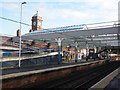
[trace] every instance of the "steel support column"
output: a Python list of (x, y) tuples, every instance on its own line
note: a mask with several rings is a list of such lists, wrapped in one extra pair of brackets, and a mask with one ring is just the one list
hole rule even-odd
[(88, 43), (86, 41), (86, 61), (88, 61)]
[(75, 62), (79, 61), (78, 60), (78, 42), (75, 42), (75, 46), (76, 52)]
[(61, 60), (61, 53), (60, 55), (61, 48), (61, 44), (62, 38), (59, 38), (59, 36), (56, 40), (58, 44), (58, 63), (59, 65), (62, 61)]

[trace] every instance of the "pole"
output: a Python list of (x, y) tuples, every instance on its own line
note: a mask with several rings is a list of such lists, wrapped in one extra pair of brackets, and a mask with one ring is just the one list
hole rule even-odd
[(56, 40), (58, 44), (58, 64), (62, 63), (61, 62), (61, 57), (60, 53), (61, 49), (61, 43), (62, 39), (58, 38)]
[(95, 45), (94, 46), (94, 62), (97, 57), (96, 52), (97, 49)]
[(58, 46), (58, 64), (60, 64), (61, 60), (60, 50), (60, 46)]
[(21, 65), (21, 31), (22, 25), (21, 27), (22, 15), (22, 4), (26, 4), (26, 2), (22, 2), (20, 8), (20, 34), (19, 47), (19, 67), (18, 65), (19, 69)]
[(21, 26), (22, 14), (22, 4), (21, 2), (20, 13), (20, 37), (19, 41), (20, 39), (19, 44), (19, 68), (21, 65)]
[(86, 41), (86, 61), (88, 61), (88, 43)]
[(75, 46), (76, 52), (75, 62), (79, 61), (78, 60), (78, 51), (77, 46), (78, 48), (78, 44), (79, 43), (75, 42)]

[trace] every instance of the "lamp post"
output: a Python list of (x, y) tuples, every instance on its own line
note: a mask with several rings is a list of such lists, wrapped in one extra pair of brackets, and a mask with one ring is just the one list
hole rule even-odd
[(21, 30), (22, 26), (21, 28), (22, 15), (22, 5), (25, 4), (26, 4), (26, 2), (22, 2), (21, 4), (20, 11), (20, 37), (19, 41), (20, 39), (19, 44), (19, 68), (21, 65)]

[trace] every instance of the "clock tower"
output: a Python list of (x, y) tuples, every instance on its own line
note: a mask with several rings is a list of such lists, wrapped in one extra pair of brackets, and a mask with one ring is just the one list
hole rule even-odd
[(37, 12), (32, 18), (32, 30), (34, 31), (38, 30), (42, 30), (42, 20), (43, 22), (42, 17), (38, 16), (38, 10)]

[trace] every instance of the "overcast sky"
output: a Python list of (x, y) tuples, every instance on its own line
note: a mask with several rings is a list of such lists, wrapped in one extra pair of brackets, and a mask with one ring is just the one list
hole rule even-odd
[[(21, 2), (25, 1), (28, 3), (24, 5), (23, 6), (23, 11), (22, 18), (22, 22), (26, 23), (31, 25), (31, 19), (34, 14), (38, 11), (38, 15), (42, 17), (43, 19), (43, 28), (47, 28), (64, 26), (69, 25), (76, 25), (83, 24), (94, 23), (110, 21), (114, 21), (118, 19), (118, 1), (120, 0), (1, 0), (0, 3), (0, 17), (3, 17), (11, 19), (18, 21), (20, 21), (20, 6)], [(20, 26), (18, 23), (16, 23), (0, 19), (0, 34), (16, 35), (17, 28), (18, 30)], [(30, 26), (22, 25), (22, 34), (28, 33), (31, 28)]]

